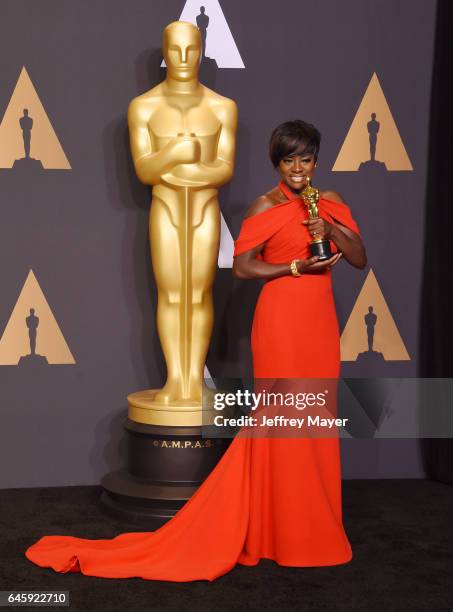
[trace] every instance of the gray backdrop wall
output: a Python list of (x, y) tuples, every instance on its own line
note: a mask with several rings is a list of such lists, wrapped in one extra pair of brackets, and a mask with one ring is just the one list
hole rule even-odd
[[(128, 392), (162, 384), (165, 371), (155, 329), (156, 295), (151, 273), (147, 231), (150, 191), (136, 180), (129, 153), (126, 112), (129, 101), (164, 78), (160, 53), (161, 33), (166, 24), (180, 17), (184, 0), (96, 0), (92, 2), (39, 1), (28, 3), (3, 0), (0, 24), (0, 117), (4, 117), (24, 65), (72, 169), (36, 170), (20, 166), (0, 169), (2, 221), (0, 225), (0, 332), (3, 336), (30, 269), (35, 276), (76, 363), (32, 367), (25, 362), (1, 365), (0, 488), (97, 484), (103, 474), (121, 465), (125, 450), (122, 425)], [(364, 236), (369, 259), (368, 270), (358, 271), (343, 263), (335, 268), (335, 287), (340, 325), (343, 329), (371, 266), (411, 359), (378, 364), (364, 373), (380, 376), (416, 376), (430, 83), (436, 2), (423, 0), (332, 0), (272, 2), (221, 0), (222, 10), (246, 68), (204, 69), (204, 84), (237, 101), (240, 115), (235, 176), (219, 193), (223, 214), (232, 236), (236, 238), (245, 209), (259, 195), (274, 185), (278, 179), (267, 157), (267, 144), (273, 126), (291, 118), (302, 118), (315, 124), (324, 134), (316, 184), (339, 191), (351, 207)], [(414, 171), (332, 172), (332, 168), (373, 74), (377, 74)], [(250, 374), (249, 332), (259, 284), (232, 280), (230, 268), (221, 268), (215, 284), (216, 324), (207, 366), (214, 377)], [(342, 465), (345, 478), (423, 477), (418, 441), (350, 439), (342, 441)], [(344, 363), (344, 374), (356, 377), (358, 363)], [(205, 1), (206, 13), (216, 15), (213, 3)], [(9, 146), (0, 129), (0, 152)], [(24, 324), (13, 333), (28, 333)]]

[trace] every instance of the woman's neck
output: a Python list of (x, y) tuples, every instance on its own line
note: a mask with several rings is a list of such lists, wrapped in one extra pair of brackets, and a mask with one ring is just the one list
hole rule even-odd
[(286, 197), (290, 197), (293, 196), (297, 198), (302, 196), (301, 195), (303, 188), (299, 189), (300, 190), (295, 190), (288, 185), (287, 186), (286, 182), (282, 179), (279, 184), (279, 188)]

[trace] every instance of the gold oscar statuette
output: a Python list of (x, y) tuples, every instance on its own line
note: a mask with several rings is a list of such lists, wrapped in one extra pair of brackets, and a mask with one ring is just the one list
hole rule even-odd
[(132, 100), (127, 111), (131, 151), (135, 169), (139, 180), (153, 187), (149, 223), (152, 266), (158, 292), (157, 329), (167, 369), (167, 380), (162, 388), (135, 392), (128, 396), (129, 419), (141, 423), (156, 425), (197, 426), (202, 424), (204, 377), (204, 368), (213, 326), (213, 307), (212, 288), (217, 268), (220, 237), (220, 212), (217, 189), (230, 180), (233, 173), (237, 119), (236, 103), (203, 86), (198, 79), (202, 48), (200, 31), (192, 23), (177, 21), (168, 25), (163, 32), (163, 54), (167, 68), (165, 80), (150, 90)]
[[(319, 189), (313, 187), (311, 184), (310, 178), (307, 178), (305, 187), (301, 193), (302, 198), (308, 209), (308, 215), (310, 219), (315, 219), (319, 218), (318, 203), (320, 197), (319, 193)], [(320, 236), (310, 242), (309, 245), (311, 256), (317, 256), (319, 261), (322, 261), (328, 259), (333, 255), (331, 251), (329, 240), (324, 238), (324, 236)]]

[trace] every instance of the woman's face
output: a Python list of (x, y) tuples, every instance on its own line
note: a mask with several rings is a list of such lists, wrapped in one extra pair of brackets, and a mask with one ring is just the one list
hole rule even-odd
[(313, 153), (305, 155), (294, 155), (288, 156), (282, 159), (277, 167), (277, 169), (284, 182), (294, 191), (299, 191), (305, 187), (307, 177), (311, 179), (316, 163)]

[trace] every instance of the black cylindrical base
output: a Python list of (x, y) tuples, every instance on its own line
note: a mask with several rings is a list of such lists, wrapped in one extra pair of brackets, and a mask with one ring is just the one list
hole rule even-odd
[(101, 483), (104, 490), (101, 497), (101, 505), (110, 515), (138, 526), (143, 526), (151, 530), (158, 528), (174, 515), (192, 495), (216, 465), (230, 443), (230, 439), (214, 438), (202, 438), (200, 427), (175, 426), (157, 426), (138, 423), (127, 418), (124, 423), (128, 436), (128, 464), (126, 468), (112, 472), (102, 478)]
[(330, 258), (334, 255), (331, 250), (329, 240), (323, 240), (321, 241), (313, 242), (309, 245), (311, 256), (318, 256), (318, 261), (322, 261)]

